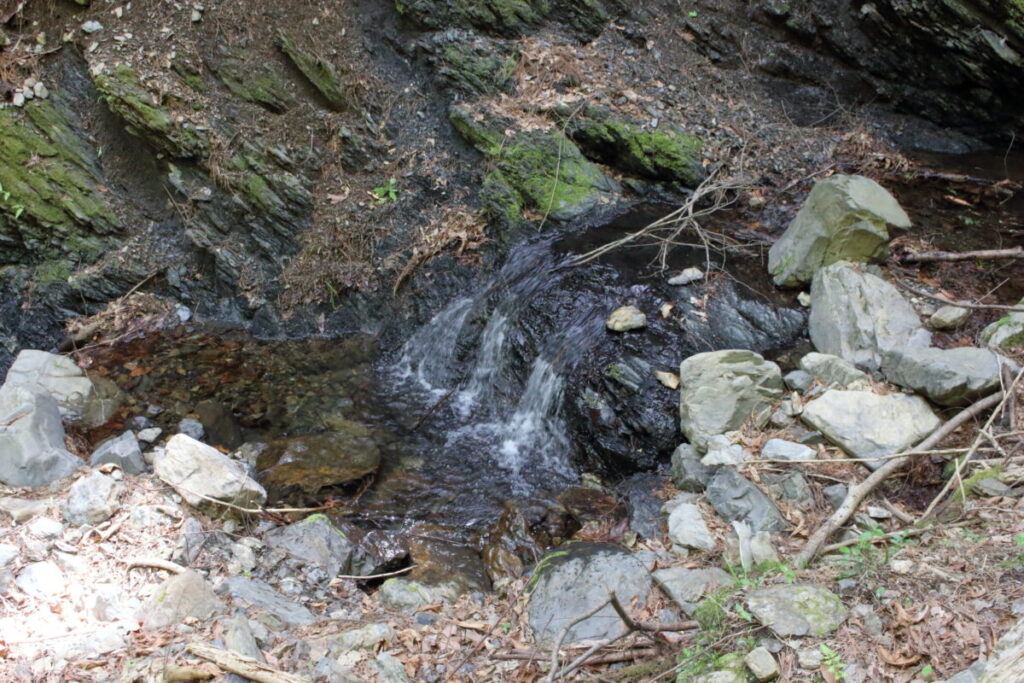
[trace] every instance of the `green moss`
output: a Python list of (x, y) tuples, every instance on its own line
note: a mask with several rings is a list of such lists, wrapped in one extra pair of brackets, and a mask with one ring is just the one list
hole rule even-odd
[(196, 92), (201, 94), (206, 92), (207, 88), (205, 81), (203, 80), (201, 71), (198, 67), (183, 59), (180, 58), (173, 61), (171, 65), (172, 70), (191, 88)]
[(558, 550), (547, 553), (535, 567), (531, 576), (524, 590), (528, 593), (532, 592), (544, 571), (551, 566), (551, 565), (557, 558), (569, 555), (569, 550)]
[(509, 242), (512, 236), (511, 231), (524, 223), (522, 196), (509, 184), (500, 171), (495, 169), (485, 174), (480, 193), (480, 198), (485, 208), (485, 212), (492, 225), (497, 226), (504, 241)]
[(310, 82), (324, 97), (332, 108), (341, 111), (345, 111), (358, 109), (358, 103), (353, 95), (347, 91), (333, 64), (309, 50), (304, 48), (291, 36), (283, 31), (278, 31), (275, 42)]
[(99, 174), (94, 151), (78, 136), (67, 114), (51, 100), (35, 100), (20, 110), (0, 109), (0, 204), (0, 263), (32, 262), (69, 257), (75, 262), (81, 262), (101, 251), (101, 237), (119, 230), (118, 222), (99, 190)]
[(567, 220), (580, 216), (611, 196), (617, 188), (596, 166), (584, 157), (577, 146), (558, 130), (519, 130), (507, 136), (505, 122), (478, 115), (460, 104), (452, 109), (451, 118), (457, 130), (487, 156), (506, 183), (522, 198), (524, 204), (554, 219)]
[(512, 85), (512, 74), (518, 62), (518, 53), (505, 52), (495, 41), (470, 40), (464, 36), (458, 36), (453, 40), (442, 44), (439, 49), (437, 72), (440, 78), (450, 87), (464, 95), (472, 97), (507, 92)]
[(229, 46), (221, 49), (217, 58), (212, 62), (213, 70), (231, 92), (242, 99), (261, 105), (273, 112), (282, 113), (294, 105), (294, 101), (287, 91), (287, 82), (284, 74), (277, 66), (260, 59), (247, 49)]
[(51, 260), (43, 263), (37, 266), (34, 271), (33, 278), (36, 284), (43, 287), (53, 284), (62, 283), (66, 283), (71, 274), (71, 266), (67, 261), (61, 260)]
[(290, 239), (292, 235), (305, 220), (312, 208), (313, 202), (312, 196), (303, 179), (286, 168), (271, 151), (253, 142), (246, 142), (238, 152), (227, 160), (222, 174), (218, 175), (218, 183), (231, 193), (246, 212), (272, 222), (276, 230), (281, 231)]
[(678, 182), (691, 187), (696, 186), (704, 177), (701, 152), (702, 144), (700, 139), (686, 134), (677, 128), (666, 125), (654, 130), (646, 130), (634, 122), (614, 117), (606, 110), (591, 108), (584, 113), (569, 119), (567, 127), (568, 135), (577, 143), (587, 156), (629, 173), (652, 179)]
[(171, 111), (155, 102), (156, 95), (142, 85), (133, 69), (126, 65), (119, 65), (110, 72), (95, 75), (94, 80), (97, 88), (112, 111), (122, 118), (131, 132), (146, 139), (172, 156), (180, 158), (191, 158), (204, 156), (210, 147), (207, 133), (196, 128), (187, 122), (178, 122)]
[(473, 28), (508, 36), (519, 36), (540, 23), (551, 11), (551, 3), (546, 0), (396, 0), (396, 9), (422, 27), (431, 29), (464, 28)]

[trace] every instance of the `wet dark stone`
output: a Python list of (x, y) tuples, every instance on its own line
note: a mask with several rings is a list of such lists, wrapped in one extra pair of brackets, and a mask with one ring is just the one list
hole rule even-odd
[(306, 493), (313, 494), (325, 487), (350, 483), (376, 471), (380, 463), (380, 454), (368, 428), (351, 421), (345, 430), (290, 438), (272, 442), (266, 452), (259, 457), (258, 469), (262, 470), (261, 479), (265, 486), (281, 490), (296, 486)]

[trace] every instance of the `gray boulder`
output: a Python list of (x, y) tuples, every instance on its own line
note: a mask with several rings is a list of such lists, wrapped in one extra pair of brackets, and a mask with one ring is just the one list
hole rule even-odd
[(695, 448), (689, 444), (682, 444), (676, 448), (671, 457), (671, 468), (673, 484), (680, 490), (686, 492), (701, 492), (713, 475), (712, 469), (702, 464), (701, 457)]
[[(1015, 311), (985, 327), (980, 334), (981, 343), (991, 348), (998, 349), (1006, 349), (1024, 346), (1024, 313)], [(1017, 305), (1024, 307), (1024, 298)]]
[(332, 524), (326, 516), (318, 514), (291, 525), (277, 528), (265, 533), (264, 540), (269, 547), (281, 548), (293, 556), (306, 562), (323, 568), (331, 578), (343, 571), (347, 571), (351, 562), (354, 546), (344, 534)]
[(65, 449), (64, 442), (65, 434), (58, 405), (50, 395), (16, 385), (12, 386), (5, 384), (0, 390), (0, 456), (0, 482), (12, 486), (40, 487), (69, 476), (84, 463)]
[(684, 548), (700, 550), (712, 550), (716, 544), (704, 520), (699, 506), (692, 503), (680, 503), (674, 507), (668, 518), (668, 535), (673, 544)]
[(725, 350), (697, 354), (686, 359), (680, 364), (680, 427), (690, 442), (700, 451), (705, 451), (709, 437), (737, 429), (753, 412), (769, 407), (771, 402), (782, 395), (783, 385), (780, 371), (777, 365), (750, 351), (740, 350)]
[(211, 447), (183, 434), (177, 434), (167, 442), (164, 453), (156, 458), (153, 463), (154, 471), (158, 477), (177, 491), (190, 505), (201, 507), (210, 505), (208, 498), (226, 502), (245, 508), (251, 508), (263, 504), (266, 499), (266, 493), (262, 486), (248, 476), (244, 466)]
[(76, 481), (70, 488), (68, 495), (62, 506), (62, 515), (71, 525), (95, 525), (106, 520), (118, 511), (120, 507), (119, 498), (124, 489), (123, 485), (111, 477), (98, 472), (93, 473)]
[(382, 604), (389, 608), (408, 613), (414, 612), (434, 604), (454, 601), (458, 596), (460, 592), (456, 584), (429, 585), (413, 580), (401, 578), (392, 578), (384, 582), (378, 592)]
[(915, 348), (888, 354), (883, 361), (883, 373), (892, 382), (926, 396), (937, 404), (950, 406), (964, 405), (995, 390), (1001, 384), (1001, 367), (1005, 360), (991, 350), (969, 347), (958, 347), (949, 349), (929, 348)]
[(315, 621), (315, 616), (305, 606), (287, 599), (263, 581), (236, 576), (224, 580), (216, 589), (217, 594), (228, 594), (237, 602), (245, 603), (253, 608), (265, 611), (279, 620), (288, 627), (296, 627), (310, 624)]
[[(528, 620), (538, 644), (550, 648), (568, 625), (608, 600), (610, 592), (614, 591), (621, 604), (627, 607), (634, 602), (645, 603), (652, 587), (651, 576), (641, 561), (622, 548), (611, 544), (582, 542), (566, 544), (544, 557), (535, 569), (527, 611)], [(611, 606), (607, 605), (591, 616), (578, 622), (568, 630), (565, 640), (566, 644), (587, 640), (604, 639), (618, 635), (626, 628)]]
[(931, 340), (930, 334), (922, 326), (916, 312), (897, 289), (877, 276), (865, 272), (847, 263), (836, 263), (818, 271), (814, 278), (811, 291), (812, 301), (809, 323), (811, 340), (819, 352), (838, 356), (862, 368), (878, 370), (885, 355), (914, 348), (928, 348)]
[(870, 379), (868, 375), (855, 367), (848, 361), (835, 355), (812, 352), (805, 355), (800, 361), (800, 368), (805, 372), (818, 379), (826, 386), (835, 385), (846, 387), (856, 382), (866, 382)]
[(688, 615), (692, 615), (696, 609), (701, 598), (708, 593), (712, 593), (721, 588), (731, 586), (734, 581), (732, 577), (722, 569), (715, 567), (700, 569), (693, 569), (681, 567), (672, 567), (655, 571), (652, 575), (656, 584), (667, 595)]
[(886, 257), (889, 237), (887, 227), (910, 228), (910, 219), (891, 194), (874, 181), (862, 176), (834, 175), (817, 183), (785, 232), (769, 251), (768, 267), (776, 284), (782, 286), (796, 286), (810, 281), (818, 269), (839, 261), (864, 262), (878, 261)]
[(215, 614), (223, 613), (225, 605), (216, 595), (206, 580), (196, 571), (188, 570), (166, 580), (156, 591), (141, 611), (144, 629), (149, 630), (159, 629), (178, 624), (187, 618), (205, 619)]
[[(892, 454), (918, 442), (939, 426), (940, 420), (921, 397), (902, 394), (879, 395), (865, 391), (847, 391), (832, 389), (807, 404), (801, 418), (821, 432), (831, 442), (853, 457), (872, 459)], [(879, 468), (885, 460), (864, 463), (873, 470)]]
[(721, 467), (707, 486), (706, 494), (709, 502), (720, 516), (727, 521), (745, 521), (754, 531), (780, 531), (789, 525), (771, 500), (755, 485), (731, 467)]
[(146, 467), (138, 441), (134, 433), (129, 430), (120, 435), (106, 440), (97, 445), (90, 459), (90, 464), (94, 467), (106, 463), (111, 463), (117, 465), (125, 472), (129, 474), (139, 474), (145, 471)]
[(823, 636), (837, 629), (846, 619), (848, 612), (838, 597), (826, 588), (816, 585), (781, 585), (753, 591), (747, 598), (747, 608), (761, 624), (770, 628), (779, 636)]
[(49, 394), (58, 403), (63, 418), (72, 421), (83, 421), (87, 427), (96, 427), (105, 423), (121, 403), (119, 393), (111, 383), (100, 380), (96, 382), (87, 377), (71, 358), (36, 350), (23, 350), (18, 355), (7, 374), (5, 385), (18, 386), (34, 391)]

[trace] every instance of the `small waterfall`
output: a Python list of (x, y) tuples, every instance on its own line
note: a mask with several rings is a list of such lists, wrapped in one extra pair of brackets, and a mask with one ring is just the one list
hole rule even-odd
[(456, 344), (468, 317), (474, 307), (475, 298), (460, 298), (444, 309), (412, 336), (402, 349), (402, 354), (397, 364), (396, 373), (399, 378), (404, 379), (415, 377), (423, 388), (432, 391), (442, 390), (449, 378), (456, 349)]
[(475, 367), (466, 387), (457, 397), (456, 406), (463, 417), (467, 417), (475, 406), (481, 404), (487, 405), (493, 393), (494, 383), (500, 375), (505, 366), (505, 344), (509, 323), (509, 316), (498, 309), (490, 318), (480, 338)]

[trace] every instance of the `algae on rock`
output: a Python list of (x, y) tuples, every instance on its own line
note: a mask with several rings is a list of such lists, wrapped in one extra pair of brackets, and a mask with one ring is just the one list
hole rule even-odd
[(256, 58), (252, 52), (244, 48), (233, 46), (222, 46), (217, 49), (217, 55), (209, 62), (212, 70), (232, 93), (244, 100), (258, 104), (275, 113), (282, 113), (294, 105), (294, 100), (288, 92), (285, 75), (276, 66)]
[(327, 101), (332, 108), (341, 111), (355, 110), (359, 108), (355, 96), (343, 82), (333, 64), (303, 46), (292, 36), (281, 29), (276, 35), (276, 43), (287, 56)]
[(177, 116), (158, 101), (158, 96), (143, 85), (135, 71), (130, 66), (121, 64), (111, 70), (93, 74), (95, 85), (111, 110), (124, 120), (130, 132), (144, 138), (160, 149), (177, 158), (197, 158), (205, 156), (209, 149), (210, 143), (208, 132)]
[(446, 85), (464, 96), (473, 97), (492, 95), (508, 91), (512, 84), (512, 74), (518, 62), (519, 54), (496, 41), (460, 31), (448, 31), (435, 35), (433, 40), (436, 50), (435, 63), (437, 75)]
[(546, 0), (396, 0), (396, 7), (399, 13), (409, 17), (420, 26), (431, 29), (444, 29), (455, 26), (466, 28), (470, 27), (512, 37), (521, 35), (539, 24), (550, 11), (550, 2)]
[(450, 116), (455, 128), (493, 163), (491, 187), (505, 184), (519, 194), (525, 204), (557, 220), (569, 220), (580, 216), (604, 202), (611, 200), (619, 189), (617, 183), (608, 177), (594, 164), (585, 158), (577, 146), (557, 129), (541, 129), (519, 130), (507, 135), (508, 125), (484, 112), (476, 112), (463, 105), (456, 105), (451, 110)]
[(47, 272), (63, 272), (76, 263), (92, 261), (104, 250), (106, 241), (104, 237), (120, 230), (118, 221), (101, 192), (100, 173), (95, 152), (76, 131), (68, 114), (53, 100), (37, 100), (20, 109), (0, 109), (0, 264), (51, 261)]

